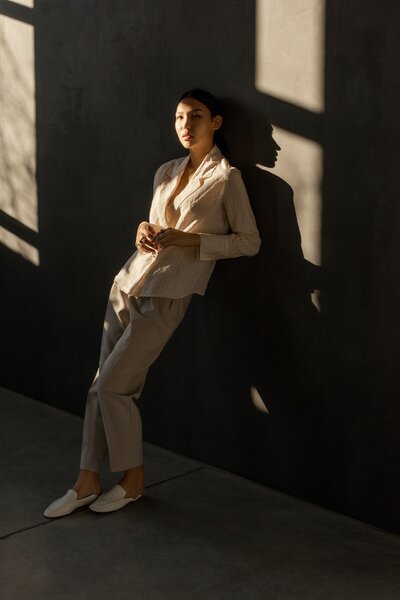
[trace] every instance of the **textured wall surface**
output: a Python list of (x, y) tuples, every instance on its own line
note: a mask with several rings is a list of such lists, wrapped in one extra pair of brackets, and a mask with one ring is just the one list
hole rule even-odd
[[(132, 252), (137, 224), (148, 217), (154, 171), (159, 164), (185, 153), (176, 139), (173, 123), (174, 100), (188, 87), (205, 87), (221, 98), (227, 106), (226, 135), (231, 151), (231, 161), (242, 170), (264, 243), (258, 256), (218, 262), (205, 297), (195, 297), (180, 328), (151, 370), (139, 403), (146, 440), (383, 527), (400, 533), (398, 464), (400, 460), (399, 355), (399, 147), (398, 4), (339, 0), (326, 2), (323, 57), (324, 105), (319, 111), (255, 87), (257, 18), (261, 6), (251, 1), (131, 1), (97, 2), (93, 0), (37, 1), (34, 8), (16, 8), (13, 2), (2, 2), (3, 19), (24, 20), (34, 28), (35, 105), (36, 109), (37, 234), (24, 229), (13, 216), (1, 211), (1, 226), (38, 247), (38, 265), (5, 244), (0, 246), (4, 286), (1, 294), (3, 321), (2, 385), (83, 416), (86, 393), (96, 371), (104, 312), (113, 276)], [(254, 167), (256, 163), (267, 165), (272, 150), (267, 120), (279, 129), (319, 145), (321, 161), (319, 266), (303, 258), (298, 209), (302, 191), (280, 169), (279, 174)], [(292, 41), (276, 37), (276, 54)], [(318, 308), (310, 293), (319, 288)]]

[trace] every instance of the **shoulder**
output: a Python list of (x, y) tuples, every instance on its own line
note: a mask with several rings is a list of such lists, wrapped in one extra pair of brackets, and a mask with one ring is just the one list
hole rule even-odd
[(223, 160), (227, 162), (222, 166), (222, 174), (225, 181), (230, 185), (234, 185), (238, 183), (236, 182), (242, 181), (242, 174), (239, 168), (232, 165), (225, 159)]
[(230, 163), (226, 157), (222, 156), (217, 166), (216, 171), (218, 175), (222, 180), (229, 181), (233, 181), (237, 179), (237, 178), (241, 178), (241, 171), (236, 167), (230, 164)]
[(245, 198), (248, 198), (247, 190), (243, 180), (241, 170), (227, 162), (223, 169), (222, 179), (224, 183), (222, 196), (225, 202), (234, 202), (241, 201)]

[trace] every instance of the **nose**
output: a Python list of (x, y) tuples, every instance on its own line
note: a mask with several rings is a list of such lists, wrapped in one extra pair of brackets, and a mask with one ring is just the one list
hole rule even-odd
[(182, 125), (183, 130), (189, 130), (190, 128), (190, 117), (191, 116), (188, 115), (184, 116), (181, 122), (181, 127)]
[(280, 147), (275, 140), (273, 140), (275, 149), (278, 151), (282, 150), (281, 149)]

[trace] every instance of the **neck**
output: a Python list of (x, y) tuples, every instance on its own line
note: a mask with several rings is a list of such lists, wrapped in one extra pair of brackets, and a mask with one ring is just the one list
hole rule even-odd
[(200, 148), (190, 148), (190, 163), (195, 170), (201, 163), (206, 155), (210, 152), (214, 145), (214, 141), (211, 141), (209, 144)]

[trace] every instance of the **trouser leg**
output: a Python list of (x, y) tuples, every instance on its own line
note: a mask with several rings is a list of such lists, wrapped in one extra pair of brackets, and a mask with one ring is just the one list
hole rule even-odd
[(87, 395), (84, 419), (81, 452), (80, 468), (99, 472), (107, 451), (107, 441), (98, 398), (98, 378), (105, 361), (111, 353), (116, 343), (123, 333), (129, 322), (129, 308), (128, 299), (114, 283), (111, 288), (104, 321), (100, 352), (99, 365), (93, 381)]
[(133, 468), (143, 463), (142, 435), (142, 424), (139, 410), (136, 403), (142, 392), (149, 368), (157, 358), (183, 318), (190, 301), (191, 295), (189, 297), (174, 299), (151, 297), (129, 297), (130, 322), (105, 362), (99, 376), (98, 385), (98, 395), (108, 447), (111, 471), (120, 471)]
[[(85, 419), (82, 449), (81, 468), (99, 470), (108, 447), (111, 471), (118, 471), (136, 467), (143, 463), (141, 416), (135, 401), (140, 397), (147, 375), (148, 369), (156, 359), (184, 316), (192, 295), (177, 299), (146, 297), (129, 297), (117, 288), (115, 294), (119, 300), (120, 310), (109, 320), (113, 323), (112, 334), (103, 338), (102, 345), (102, 362), (89, 395)], [(114, 300), (112, 313), (115, 313), (119, 303)]]

